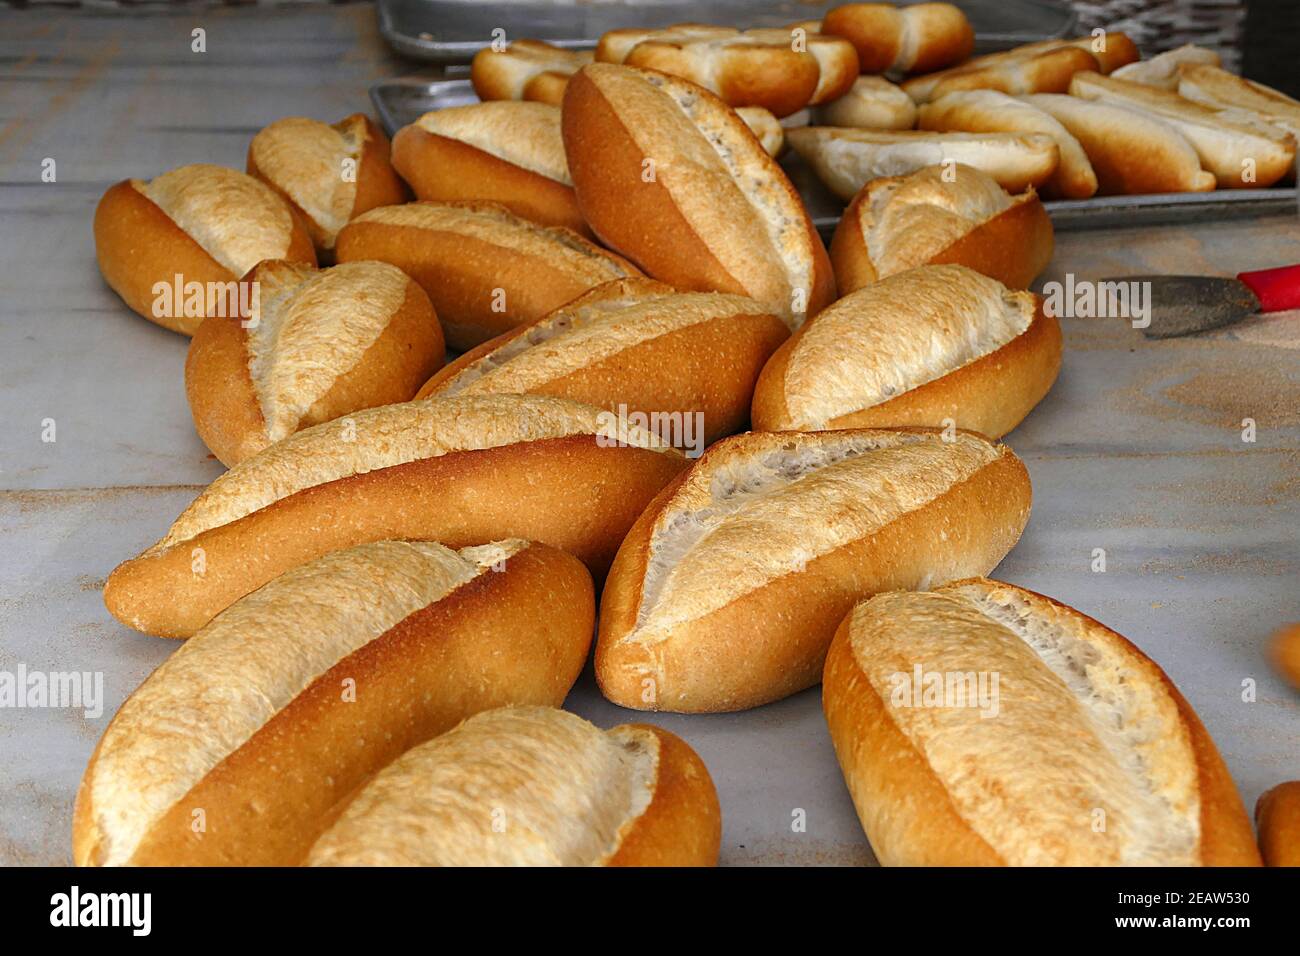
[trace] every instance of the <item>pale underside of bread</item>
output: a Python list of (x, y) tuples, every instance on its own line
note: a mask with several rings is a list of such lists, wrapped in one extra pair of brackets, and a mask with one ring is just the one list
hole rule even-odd
[(1196, 151), (1180, 132), (1162, 119), (1124, 106), (1059, 94), (1040, 94), (1025, 97), (1026, 101), (1050, 114), (1064, 125), (1083, 147), (1098, 179), (1099, 193), (1107, 195), (1213, 190), (1216, 182), (1214, 174), (1203, 169)]
[(951, 133), (849, 129), (833, 127), (808, 127), (787, 131), (787, 140), (831, 190), (847, 202), (871, 179), (909, 174), (926, 167), (951, 163), (970, 165), (992, 176), (1004, 189), (1014, 193), (1044, 184), (1056, 170), (1059, 159), (1059, 148), (1050, 137), (1035, 133)]
[(687, 463), (683, 457), (647, 431), (580, 403), (539, 396), (467, 396), (372, 408), (296, 433), (231, 469), (197, 498), (156, 545), (113, 571), (103, 592), (108, 609), (127, 626), (164, 636), (187, 637), (235, 600), (288, 569), (337, 548), (388, 538), (433, 539), (457, 548), (506, 537), (525, 537), (569, 550), (602, 576), (621, 538), (647, 501)]
[[(769, 702), (816, 683), (834, 627), (856, 599), (877, 591), (954, 579), (972, 567), (993, 568), (1018, 537), (1028, 516), (1029, 486), (1023, 465), (1012, 454), (980, 437), (960, 432), (950, 444), (938, 432), (921, 429), (814, 433), (751, 433), (716, 444), (690, 471), (666, 488), (639, 519), (620, 549), (605, 589), (596, 659), (596, 675), (606, 696), (624, 707), (689, 712), (733, 711)], [(744, 634), (743, 654), (735, 642)]]
[(522, 168), (567, 185), (572, 185), (567, 168), (560, 127), (560, 113), (558, 107), (535, 102), (495, 101), (437, 110), (423, 114), (414, 124), (428, 133), (459, 141)]
[[(330, 248), (337, 233), (353, 214), (357, 196), (360, 167), (367, 136), (365, 117), (355, 115), (335, 126), (304, 117), (287, 117), (264, 127), (251, 141), (248, 156), (248, 172), (277, 189), (302, 211), (308, 222), (318, 247)], [(345, 175), (349, 162), (352, 166), (352, 175)]]
[(912, 99), (895, 84), (879, 76), (863, 75), (856, 79), (850, 91), (838, 99), (825, 103), (815, 111), (815, 125), (884, 129), (911, 129), (916, 123), (916, 106)]
[(1013, 429), (1047, 392), (1059, 371), (1061, 343), (1058, 323), (1044, 314), (1032, 293), (1007, 291), (1000, 283), (958, 266), (934, 266), (899, 274), (841, 299), (781, 349), (765, 369), (755, 393), (753, 427), (772, 431), (915, 425), (969, 429), (996, 438)]
[[(536, 866), (697, 865), (715, 862), (699, 856), (700, 830), (707, 826), (708, 801), (673, 784), (673, 777), (703, 767), (698, 760), (681, 759), (686, 747), (665, 731), (627, 724), (604, 732), (566, 711), (534, 707), (502, 709), (477, 715), (446, 734), (404, 754), (368, 783), (314, 846), (306, 861), (310, 865)], [(680, 841), (676, 852), (661, 860), (637, 846), (636, 830), (665, 826)], [(682, 795), (694, 797), (695, 805), (679, 801)]]
[(1191, 44), (1185, 44), (1179, 47), (1160, 53), (1148, 59), (1131, 63), (1117, 69), (1111, 74), (1114, 78), (1169, 89), (1177, 89), (1182, 66), (1186, 64), (1206, 64), (1218, 67), (1221, 61), (1219, 54), (1213, 50)]
[(683, 289), (746, 294), (787, 319), (815, 313), (833, 296), (833, 282), (825, 250), (788, 178), (735, 113), (708, 92), (679, 78), (597, 63), (579, 72), (570, 83), (562, 116), (566, 146), (580, 207), (595, 233), (655, 277)]
[(1178, 93), (1185, 98), (1215, 110), (1228, 111), (1245, 111), (1258, 117), (1261, 121), (1275, 125), (1296, 137), (1300, 137), (1300, 102), (1271, 88), (1235, 75), (1218, 67), (1217, 63), (1189, 63), (1180, 67), (1176, 77)]
[(168, 660), (124, 703), (96, 750), (79, 794), (74, 837), (79, 864), (283, 864), (298, 861), (332, 811), (356, 786), (402, 751), (480, 710), (513, 703), (560, 704), (587, 656), (594, 610), (590, 577), (576, 560), (554, 549), (515, 540), (452, 551), (431, 542), (379, 542), (329, 554), (283, 575), (229, 608)]
[(887, 865), (1186, 865), (1257, 862), (1248, 822), (1221, 760), (1192, 710), (1159, 668), (1125, 640), (1080, 613), (1028, 591), (986, 580), (958, 581), (926, 594), (886, 593), (856, 606), (838, 631), (826, 664), (824, 703), (833, 741), (858, 811), (878, 858)]
[(1069, 44), (1020, 55), (1015, 50), (1000, 54), (993, 54), (945, 71), (914, 78), (903, 83), (903, 89), (919, 103), (924, 103), (955, 91), (978, 89), (991, 89), (1014, 95), (1050, 92), (1064, 92), (1076, 72), (1099, 69), (1098, 58), (1089, 51)]
[(919, 127), (926, 130), (980, 132), (1033, 132), (1048, 135), (1057, 143), (1060, 160), (1056, 171), (1044, 186), (1045, 194), (1059, 198), (1078, 199), (1091, 197), (1097, 191), (1097, 179), (1086, 154), (1079, 143), (1060, 122), (1039, 108), (1001, 92), (990, 90), (974, 90), (951, 93), (922, 106), (919, 112)]

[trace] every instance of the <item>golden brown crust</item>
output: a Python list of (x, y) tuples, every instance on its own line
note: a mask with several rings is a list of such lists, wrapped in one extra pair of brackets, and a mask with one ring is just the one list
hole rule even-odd
[(579, 210), (572, 186), (509, 162), (462, 141), (429, 132), (413, 124), (400, 129), (393, 140), (392, 163), (421, 200), (486, 200), (500, 203), (516, 215), (546, 225), (566, 227), (590, 238), (591, 232)]
[(904, 81), (903, 89), (919, 103), (929, 102), (950, 92), (980, 89), (990, 89), (1014, 95), (1041, 93), (1064, 93), (1076, 72), (1099, 69), (1099, 60), (1089, 50), (1067, 44), (1024, 53), (1015, 50), (979, 58), (957, 67)]
[(1274, 636), (1270, 649), (1270, 656), (1279, 673), (1295, 688), (1300, 689), (1300, 623), (1287, 625), (1279, 629)]
[(822, 21), (822, 33), (846, 37), (858, 51), (861, 72), (865, 74), (891, 72), (928, 73), (967, 59), (973, 50), (975, 37), (973, 28), (960, 8), (948, 3), (925, 3), (899, 7), (889, 3), (849, 3), (828, 10)]
[(707, 767), (691, 747), (675, 734), (653, 725), (632, 723), (629, 728), (653, 733), (660, 743), (658, 773), (651, 803), (624, 836), (618, 850), (606, 865), (615, 867), (644, 866), (679, 866), (708, 867), (717, 865), (721, 839), (721, 812), (716, 791)]
[(186, 395), (196, 431), (203, 442), (223, 464), (230, 465), (249, 457), (267, 445), (266, 426), (249, 371), (246, 335), (238, 317), (211, 317), (204, 320), (194, 333), (186, 358), (184, 375)]
[(1255, 815), (1259, 833), (1259, 839), (1264, 865), (1272, 867), (1300, 867), (1300, 781), (1290, 781), (1278, 785), (1261, 795), (1256, 804)]
[[(136, 865), (291, 865), (298, 862), (336, 810), (365, 780), (403, 752), (482, 710), (513, 704), (560, 705), (581, 670), (589, 643), (595, 608), (590, 576), (579, 562), (554, 548), (533, 544), (510, 557), (501, 572), (488, 571), (405, 619), (327, 669), (154, 822), (130, 860)], [(79, 795), (74, 834), (75, 858), (80, 865), (101, 863), (103, 851), (87, 786), (97, 770), (93, 756)], [(206, 831), (198, 835), (192, 830), (195, 809), (202, 809)], [(349, 680), (355, 692), (350, 699), (343, 692)]]

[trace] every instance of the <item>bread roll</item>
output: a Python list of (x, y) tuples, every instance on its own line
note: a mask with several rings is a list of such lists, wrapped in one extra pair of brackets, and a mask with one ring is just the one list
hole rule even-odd
[(830, 127), (808, 127), (787, 131), (787, 139), (793, 149), (809, 163), (822, 181), (840, 198), (849, 202), (867, 182), (883, 177), (908, 175), (928, 166), (959, 163), (984, 171), (1009, 192), (1022, 192), (1031, 186), (1039, 187), (1055, 173), (1059, 158), (1059, 149), (1051, 137), (1035, 133), (947, 133), (853, 129)]
[(437, 201), (486, 200), (499, 203), (518, 216), (545, 225), (565, 227), (585, 235), (591, 235), (578, 210), (564, 154), (559, 108), (542, 102), (492, 101), (428, 112), (396, 134), (393, 143), (393, 164), (420, 199)]
[(1025, 101), (1054, 117), (1077, 139), (1087, 154), (1098, 181), (1098, 192), (1103, 195), (1158, 193), (1213, 190), (1216, 176), (1202, 169), (1197, 152), (1180, 132), (1162, 119), (1127, 107), (1058, 94), (1042, 94), (1024, 97)]
[(1010, 94), (1023, 94), (1067, 91), (1072, 75), (1081, 71), (1099, 69), (1099, 61), (1092, 53), (1078, 46), (1066, 44), (1024, 54), (1018, 51), (1009, 51), (975, 59), (959, 67), (906, 80), (901, 87), (918, 103), (925, 103), (955, 91), (990, 89)]
[(637, 521), (620, 548), (603, 593), (595, 665), (600, 688), (612, 702), (635, 709), (686, 712), (736, 711), (777, 700), (817, 683), (830, 637), (850, 606), (865, 595), (901, 587), (921, 587), (992, 569), (1015, 543), (1029, 515), (1030, 485), (1024, 466), (1009, 450), (973, 433), (904, 429), (745, 434), (722, 440), (658, 496)]
[(356, 113), (333, 125), (302, 117), (287, 117), (265, 127), (252, 138), (247, 157), (247, 173), (265, 182), (287, 200), (303, 220), (319, 253), (332, 251), (338, 231), (353, 217), (374, 207), (403, 203), (409, 194), (390, 163), (390, 143), (382, 131), (363, 114)]
[(822, 31), (827, 34), (842, 36), (849, 40), (857, 50), (861, 73), (923, 73), (941, 69), (968, 58), (974, 48), (975, 36), (973, 28), (961, 9), (950, 3), (921, 3), (900, 7), (890, 3), (851, 3), (832, 8), (822, 19)]
[(1236, 76), (1209, 63), (1191, 63), (1180, 66), (1177, 76), (1177, 92), (1184, 98), (1221, 112), (1225, 116), (1232, 117), (1243, 111), (1300, 139), (1300, 102), (1267, 86)]
[(525, 541), (508, 540), (454, 551), (434, 542), (379, 541), (337, 551), (288, 571), (222, 612), (158, 668), (121, 706), (94, 752), (79, 791), (74, 818), (74, 859), (80, 865), (287, 865), (299, 862), (338, 806), (357, 786), (401, 753), (479, 711), (508, 704), (561, 704), (584, 665), (594, 621), (593, 583), (583, 565), (560, 550)]
[(1293, 687), (1300, 690), (1300, 623), (1287, 625), (1279, 629), (1272, 639), (1270, 651), (1271, 657), (1278, 671)]
[(1028, 591), (994, 580), (957, 581), (929, 592), (882, 594), (856, 605), (837, 630), (825, 667), (823, 702), (831, 737), (852, 798), (878, 861), (889, 866), (976, 866), (1259, 865), (1250, 825), (1227, 769), (1196, 714), (1158, 666), (1122, 637), (1075, 610)]
[(1008, 50), (986, 55), (980, 62), (997, 62), (1012, 59), (1025, 59), (1062, 47), (1074, 47), (1090, 53), (1097, 61), (1097, 71), (1107, 75), (1139, 60), (1141, 55), (1136, 45), (1128, 35), (1122, 32), (1108, 32), (1099, 37), (1091, 34), (1071, 39), (1050, 39), (1028, 43)]
[(1262, 188), (1273, 184), (1294, 170), (1296, 139), (1282, 130), (1241, 117), (1230, 117), (1186, 99), (1174, 92), (1085, 72), (1079, 74), (1071, 81), (1070, 92), (1073, 96), (1120, 105), (1162, 120), (1177, 129), (1195, 149), (1204, 168), (1214, 174), (1219, 188)]
[(857, 78), (848, 94), (817, 108), (814, 117), (815, 125), (894, 130), (912, 128), (916, 121), (916, 107), (911, 98), (895, 84), (879, 76), (865, 75)]
[(717, 796), (706, 767), (686, 742), (658, 726), (627, 724), (603, 731), (571, 713), (546, 707), (509, 707), (478, 714), (451, 731), (407, 752), (368, 783), (312, 848), (306, 863), (318, 866), (715, 866), (720, 848), (721, 818)]
[(755, 392), (752, 417), (755, 429), (768, 431), (837, 429), (905, 425), (954, 426), (997, 438), (1012, 430), (1046, 394), (1060, 371), (1061, 335), (1056, 319), (1044, 314), (1038, 297), (1028, 292), (1012, 292), (995, 280), (958, 265), (938, 265), (901, 272), (838, 300), (781, 347), (764, 369)]
[(781, 124), (771, 112), (760, 107), (738, 107), (735, 112), (756, 137), (767, 154), (773, 157), (778, 156), (784, 147), (784, 130)]
[(1043, 110), (1024, 101), (993, 90), (973, 90), (950, 93), (921, 107), (919, 111), (919, 127), (924, 130), (978, 132), (1039, 133), (1049, 136), (1057, 143), (1059, 162), (1055, 172), (1043, 186), (1044, 194), (1050, 197), (1073, 199), (1089, 198), (1097, 192), (1097, 177), (1083, 148), (1061, 123)]
[(973, 167), (957, 164), (951, 167), (929, 166), (907, 176), (873, 179), (859, 192), (842, 215), (831, 244), (831, 257), (839, 289), (843, 296), (887, 276), (927, 264), (954, 263), (967, 266), (1015, 288), (1027, 288), (1052, 258), (1053, 231), (1050, 219), (1032, 189), (1014, 197), (1007, 194), (993, 178)]
[(1210, 49), (1188, 44), (1160, 53), (1148, 59), (1128, 64), (1116, 70), (1111, 74), (1114, 78), (1174, 90), (1178, 89), (1180, 73), (1184, 64), (1205, 64), (1217, 67), (1221, 62), (1218, 53)]
[(471, 82), (480, 100), (528, 100), (558, 106), (562, 98), (565, 84), (571, 75), (592, 59), (592, 53), (583, 51), (570, 51), (538, 40), (522, 39), (513, 42), (500, 51), (487, 47), (476, 53), (471, 64)]
[(686, 463), (684, 457), (644, 430), (577, 402), (534, 396), (469, 396), (383, 406), (298, 432), (231, 469), (201, 493), (154, 546), (112, 571), (103, 594), (109, 611), (124, 625), (159, 636), (189, 637), (228, 605), (289, 569), (335, 550), (378, 539), (431, 539), (458, 548), (506, 537), (527, 537), (571, 552), (602, 576), (625, 533), (645, 505)]
[(198, 434), (222, 463), (231, 466), (299, 430), (365, 408), (410, 400), (421, 385), (444, 362), (444, 341), (438, 321), (425, 292), (399, 269), (386, 263), (358, 261), (320, 271), (301, 263), (265, 259), (242, 280), (257, 287), (260, 306), (248, 319), (208, 317), (192, 338), (185, 366), (185, 389)]
[(819, 70), (817, 86), (805, 105), (811, 108), (845, 96), (859, 75), (859, 61), (853, 45), (844, 38), (825, 34), (819, 30), (810, 29), (811, 23), (806, 21), (778, 28), (751, 29), (742, 34), (745, 39), (760, 42), (767, 41), (806, 52), (816, 60)]
[(594, 58), (596, 62), (623, 64), (632, 50), (639, 44), (650, 39), (670, 34), (683, 40), (719, 40), (734, 37), (740, 32), (737, 28), (687, 22), (675, 24), (665, 28), (639, 27), (613, 29), (602, 34), (594, 50)]
[(564, 228), (543, 226), (519, 217), (498, 204), (472, 201), (442, 203), (420, 202), (371, 210), (352, 221), (339, 235), (337, 250), (338, 261), (377, 260), (394, 264), (413, 278), (427, 293), (442, 323), (448, 344), (458, 350), (468, 349), (513, 328), (531, 322), (600, 283), (640, 274), (637, 269), (625, 260)]
[(1300, 867), (1300, 781), (1291, 781), (1278, 785), (1260, 796), (1255, 811), (1261, 850), (1264, 864), (1271, 867)]
[(650, 427), (669, 443), (701, 446), (743, 428), (749, 420), (749, 400), (763, 365), (790, 333), (785, 324), (748, 298), (717, 293), (682, 293), (654, 280), (630, 279), (600, 286), (534, 323), (507, 333), (469, 352), (431, 378), (417, 397), (526, 393), (574, 399), (618, 414), (651, 416)]
[[(105, 281), (134, 312), (164, 327), (190, 336), (197, 329), (214, 301), (236, 288), (237, 280), (263, 259), (283, 259), (315, 265), (316, 256), (308, 230), (281, 196), (257, 179), (227, 168), (203, 164), (179, 167), (148, 182), (132, 179), (114, 185), (102, 197), (95, 212), (94, 228), (97, 262)], [(203, 309), (188, 309), (170, 293), (175, 287), (196, 284), (208, 305)]]
[(797, 322), (817, 312), (834, 297), (834, 285), (827, 253), (793, 185), (736, 114), (710, 93), (681, 79), (599, 62), (577, 73), (567, 89), (562, 116), (566, 152), (582, 213), (600, 239), (638, 264), (647, 274), (685, 290), (725, 292), (750, 296), (778, 316)]

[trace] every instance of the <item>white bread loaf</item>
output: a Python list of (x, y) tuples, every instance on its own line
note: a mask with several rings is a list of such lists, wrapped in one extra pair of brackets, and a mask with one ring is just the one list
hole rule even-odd
[(1229, 118), (1244, 112), (1300, 138), (1300, 102), (1269, 87), (1235, 75), (1211, 63), (1192, 63), (1180, 66), (1177, 75), (1177, 92), (1184, 98), (1218, 111)]
[(1134, 62), (1117, 69), (1110, 75), (1117, 79), (1173, 90), (1177, 90), (1181, 70), (1185, 64), (1204, 64), (1218, 67), (1221, 62), (1218, 52), (1191, 44), (1186, 44), (1158, 54), (1148, 59)]

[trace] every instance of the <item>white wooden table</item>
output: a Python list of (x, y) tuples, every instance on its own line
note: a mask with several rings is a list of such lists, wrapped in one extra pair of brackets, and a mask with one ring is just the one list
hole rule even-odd
[[(105, 707), (98, 720), (69, 709), (0, 709), (0, 865), (69, 862), (70, 809), (84, 764), (115, 707), (176, 645), (121, 628), (103, 609), (99, 589), (112, 566), (155, 541), (199, 489), (222, 471), (193, 433), (181, 385), (186, 340), (130, 314), (102, 283), (95, 268), (90, 223), (97, 197), (114, 181), (202, 160), (242, 168), (248, 140), (259, 127), (286, 114), (333, 120), (367, 107), (366, 88), (377, 77), (409, 71), (381, 45), (369, 7), (184, 10), (120, 18), (99, 13), (0, 11), (0, 623), (0, 670), (89, 671), (103, 674)], [(1282, 779), (1300, 777), (1300, 697), (1273, 674), (1260, 652), (1273, 627), (1300, 618), (1300, 508), (1300, 314), (1196, 339), (1151, 343), (1117, 321), (1067, 320), (1064, 370), (1052, 394), (1008, 440), (1029, 465), (1036, 499), (1027, 533), (996, 574), (1074, 605), (1127, 635), (1165, 668), (1199, 712), (1221, 750), (1247, 803)], [(780, 703), (738, 715), (650, 718), (682, 734), (701, 754), (715, 776), (723, 806), (725, 863), (846, 863), (871, 861), (828, 743), (816, 689)], [(1300, 260), (1300, 221), (1281, 218), (1256, 223), (1063, 234), (1046, 280), (1150, 271), (1224, 273)], [(571, 695), (570, 707), (602, 725), (643, 718), (602, 701), (588, 673)], [(1239, 423), (1247, 416), (1259, 423), (1256, 443), (1242, 443)], [(47, 156), (57, 163), (57, 183), (41, 183), (41, 163)], [(207, 54), (190, 52), (194, 28), (206, 29)], [(1090, 570), (1095, 547), (1107, 552), (1107, 572)], [(792, 832), (798, 809), (806, 811), (807, 832)], [(1255, 682), (1254, 701), (1243, 700), (1243, 682)], [(41, 440), (51, 419), (56, 441)]]

